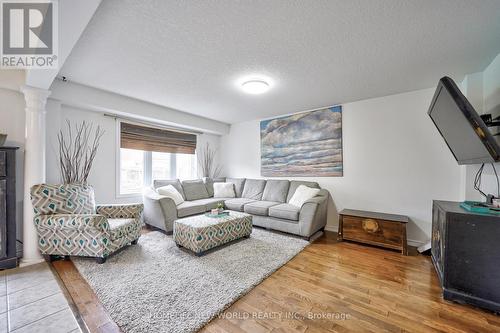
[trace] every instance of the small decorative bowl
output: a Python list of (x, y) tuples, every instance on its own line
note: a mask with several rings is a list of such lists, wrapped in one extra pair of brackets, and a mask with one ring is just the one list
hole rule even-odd
[(0, 147), (3, 146), (7, 138), (7, 134), (0, 134)]

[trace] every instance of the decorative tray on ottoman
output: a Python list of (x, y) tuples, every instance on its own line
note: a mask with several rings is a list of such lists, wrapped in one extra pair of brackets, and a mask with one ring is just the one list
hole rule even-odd
[(218, 214), (212, 214), (211, 212), (207, 212), (206, 211), (205, 216), (212, 218), (218, 218), (228, 216), (230, 215), (229, 211), (224, 211)]

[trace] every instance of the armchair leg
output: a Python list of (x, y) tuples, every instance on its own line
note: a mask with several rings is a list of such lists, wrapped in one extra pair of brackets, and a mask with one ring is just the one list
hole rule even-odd
[(100, 264), (104, 264), (107, 258), (105, 257), (100, 257), (96, 259), (97, 263)]
[(138, 239), (136, 239), (131, 242), (132, 245), (136, 245), (138, 243)]
[(58, 256), (54, 255), (45, 255), (45, 259), (49, 262), (52, 262), (56, 260)]
[(45, 260), (51, 263), (58, 260), (70, 260), (70, 256), (68, 255), (44, 255)]

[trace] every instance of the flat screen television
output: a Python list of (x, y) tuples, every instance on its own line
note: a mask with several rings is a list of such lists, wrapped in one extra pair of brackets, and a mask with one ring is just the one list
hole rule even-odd
[(466, 98), (452, 79), (448, 77), (442, 77), (439, 82), (428, 112), (429, 115), (457, 161), (459, 165), (489, 163), (500, 161), (500, 147), (495, 138), (490, 132), (484, 121), (478, 114)]

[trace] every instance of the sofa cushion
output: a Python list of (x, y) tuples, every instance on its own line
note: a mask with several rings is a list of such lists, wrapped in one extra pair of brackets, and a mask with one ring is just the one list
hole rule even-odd
[(266, 180), (252, 179), (246, 179), (244, 188), (241, 197), (244, 198), (256, 200), (261, 200), (264, 189), (265, 188)]
[(262, 197), (262, 200), (268, 201), (272, 201), (276, 202), (285, 203), (286, 201), (290, 183), (288, 180), (267, 180)]
[(235, 198), (236, 196), (235, 192), (234, 185), (233, 183), (227, 183), (223, 182), (221, 183), (214, 183), (214, 198)]
[(156, 189), (156, 191), (159, 195), (170, 198), (174, 201), (175, 205), (178, 205), (185, 201), (181, 194), (178, 191), (173, 185), (166, 185), (168, 186), (163, 186)]
[(318, 183), (317, 182), (303, 181), (296, 181), (292, 180), (291, 182), (290, 180), (290, 185), (287, 197), (286, 202), (289, 202), (299, 185), (304, 185), (308, 187), (315, 188), (320, 188)]
[(311, 199), (317, 195), (318, 195), (321, 190), (319, 189), (309, 187), (304, 185), (300, 185), (296, 190), (289, 202), (289, 204), (296, 206), (296, 207), (301, 208), (304, 203), (308, 200)]
[(226, 178), (226, 183), (233, 183), (236, 195), (236, 197), (242, 197), (242, 194), (246, 178)]
[(217, 208), (218, 203), (223, 203), (227, 200), (232, 198), (208, 198), (206, 199), (200, 199), (193, 202), (206, 205), (205, 206), (205, 211), (209, 211), (209, 210)]
[(277, 218), (285, 219), (293, 221), (298, 221), (299, 219), (300, 210), (298, 207), (288, 204), (284, 203), (282, 204), (276, 205), (269, 208), (269, 216)]
[(244, 205), (244, 211), (249, 214), (259, 215), (264, 216), (268, 216), (268, 212), (270, 207), (281, 204), (279, 203), (281, 202), (267, 201), (255, 201)]
[(225, 177), (221, 177), (215, 178), (204, 177), (203, 180), (207, 189), (207, 191), (209, 195), (209, 197), (213, 197), (214, 195), (213, 183), (224, 183), (226, 182), (226, 178)]
[(206, 188), (209, 195), (209, 197), (213, 197), (214, 193), (213, 184), (214, 184), (214, 180), (212, 178), (204, 177), (203, 180), (204, 183)]
[(213, 184), (217, 182), (220, 183), (220, 182), (224, 183), (226, 179), (225, 177), (221, 177), (215, 178), (204, 177), (203, 180), (204, 183), (207, 189), (207, 191), (209, 195), (209, 197), (213, 197), (214, 193)]
[(230, 199), (225, 201), (225, 205), (227, 208), (228, 209), (236, 211), (244, 211), (244, 205), (256, 201), (252, 199), (242, 198), (233, 198), (235, 199)]
[(154, 180), (153, 185), (153, 186), (156, 190), (157, 188), (169, 185), (171, 185), (175, 187), (183, 197), (185, 199), (186, 199), (181, 183), (178, 179), (174, 179), (176, 180)]
[(209, 198), (209, 194), (205, 185), (203, 181), (201, 180), (187, 180), (189, 181), (184, 181), (182, 182), (182, 186), (186, 200), (192, 201), (195, 200)]
[(177, 206), (177, 216), (179, 217), (183, 217), (198, 214), (204, 213), (207, 209), (206, 208), (206, 204), (203, 200), (187, 201), (186, 201), (181, 204)]

